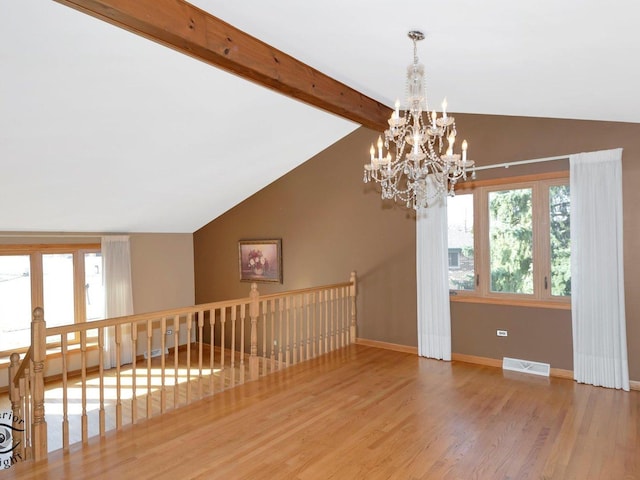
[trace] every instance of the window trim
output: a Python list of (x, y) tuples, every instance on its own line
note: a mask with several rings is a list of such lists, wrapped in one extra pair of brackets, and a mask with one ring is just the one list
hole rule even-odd
[[(548, 233), (549, 219), (545, 211), (548, 207), (550, 186), (568, 184), (569, 170), (532, 175), (508, 177), (489, 180), (466, 182), (457, 185), (456, 194), (474, 194), (474, 276), (476, 280), (473, 290), (459, 290), (451, 289), (450, 299), (452, 302), (493, 304), (564, 309), (571, 309), (571, 297), (552, 296), (550, 287), (545, 293), (544, 284), (544, 277), (550, 278), (550, 237)], [(489, 237), (489, 221), (488, 200), (489, 192), (520, 188), (532, 188), (533, 202), (533, 245), (532, 249), (534, 294), (527, 294), (490, 292)]]
[[(42, 255), (47, 254), (65, 253), (73, 255), (74, 287), (74, 323), (82, 323), (86, 321), (86, 312), (84, 282), (85, 275), (84, 266), (84, 253), (101, 253), (101, 247), (100, 243), (71, 243), (67, 244), (22, 244), (0, 245), (0, 255), (4, 256), (15, 255), (30, 255), (31, 303), (31, 312), (38, 306), (43, 306), (44, 302), (43, 277), (43, 268)], [(0, 357), (9, 355), (14, 352), (26, 352), (29, 346), (27, 346), (5, 351), (0, 350)], [(69, 345), (79, 344), (80, 338), (76, 333), (73, 338), (69, 337)], [(47, 342), (47, 348), (59, 347), (59, 342)]]

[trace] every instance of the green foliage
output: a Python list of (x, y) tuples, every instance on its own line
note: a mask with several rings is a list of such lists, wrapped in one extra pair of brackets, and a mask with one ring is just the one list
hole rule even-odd
[(489, 198), (491, 290), (497, 292), (533, 294), (533, 260), (532, 193), (531, 189), (515, 189), (490, 193)]
[(469, 246), (463, 246), (461, 250), (462, 255), (470, 259), (473, 259), (474, 255), (474, 249), (473, 245)]
[[(491, 290), (497, 292), (533, 294), (533, 257), (532, 194), (531, 189), (515, 189), (490, 193), (489, 199), (490, 229), (490, 242)], [(549, 187), (549, 213), (551, 269), (551, 293), (555, 296), (569, 296), (571, 291), (570, 248), (570, 200), (569, 187), (565, 185)]]
[(550, 219), (551, 274), (551, 289), (552, 295), (561, 296), (571, 296), (570, 246), (570, 197), (569, 186), (565, 185), (559, 186), (552, 186), (549, 193), (550, 203), (549, 207)]
[(451, 288), (455, 290), (473, 290), (475, 286), (473, 273), (465, 275), (464, 279), (458, 280), (460, 279), (451, 279), (450, 282)]

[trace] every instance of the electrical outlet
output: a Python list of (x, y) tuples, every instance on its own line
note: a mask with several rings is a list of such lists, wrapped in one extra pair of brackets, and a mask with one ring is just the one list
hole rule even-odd
[(171, 329), (167, 329), (166, 334), (167, 335), (171, 335), (173, 334), (173, 330)]
[(508, 335), (508, 331), (506, 330), (497, 330), (496, 333), (497, 336), (502, 337), (507, 337)]

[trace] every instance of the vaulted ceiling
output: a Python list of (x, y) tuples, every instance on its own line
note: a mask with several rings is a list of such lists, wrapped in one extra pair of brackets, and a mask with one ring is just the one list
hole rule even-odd
[[(0, 2), (0, 203), (0, 231), (192, 232), (358, 127), (361, 122), (346, 119), (259, 85), (50, 0), (15, 0)], [(635, 60), (640, 42), (637, 26), (640, 8), (634, 1), (484, 1), (334, 1), (314, 2), (253, 0), (238, 2), (195, 0), (194, 5), (388, 107), (404, 92), (404, 72), (413, 52), (405, 32), (416, 27), (427, 33), (427, 39), (419, 45), (419, 56), (426, 66), (430, 103), (437, 107), (445, 95), (453, 112), (640, 122), (640, 98), (636, 93), (640, 72)]]

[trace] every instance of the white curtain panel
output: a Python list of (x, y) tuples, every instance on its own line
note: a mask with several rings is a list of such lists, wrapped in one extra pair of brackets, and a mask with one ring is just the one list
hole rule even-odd
[[(418, 352), (420, 356), (451, 361), (451, 329), (449, 295), (448, 278), (448, 236), (446, 194), (432, 201), (428, 207), (420, 209), (417, 213), (416, 225), (417, 237), (417, 267)], [(432, 181), (430, 176), (428, 182)]]
[[(129, 236), (104, 236), (101, 245), (104, 267), (105, 305), (105, 318), (110, 318), (133, 315), (133, 303), (131, 273), (130, 246)], [(121, 329), (120, 360), (121, 365), (132, 363), (133, 356), (132, 349), (131, 329), (130, 325), (123, 325)], [(116, 348), (115, 327), (110, 327), (107, 332), (105, 346), (107, 354), (105, 360), (105, 368), (111, 368), (116, 366)]]
[(574, 368), (574, 377), (577, 382), (629, 391), (626, 333), (623, 257), (622, 164), (622, 149), (570, 155), (572, 313)]

